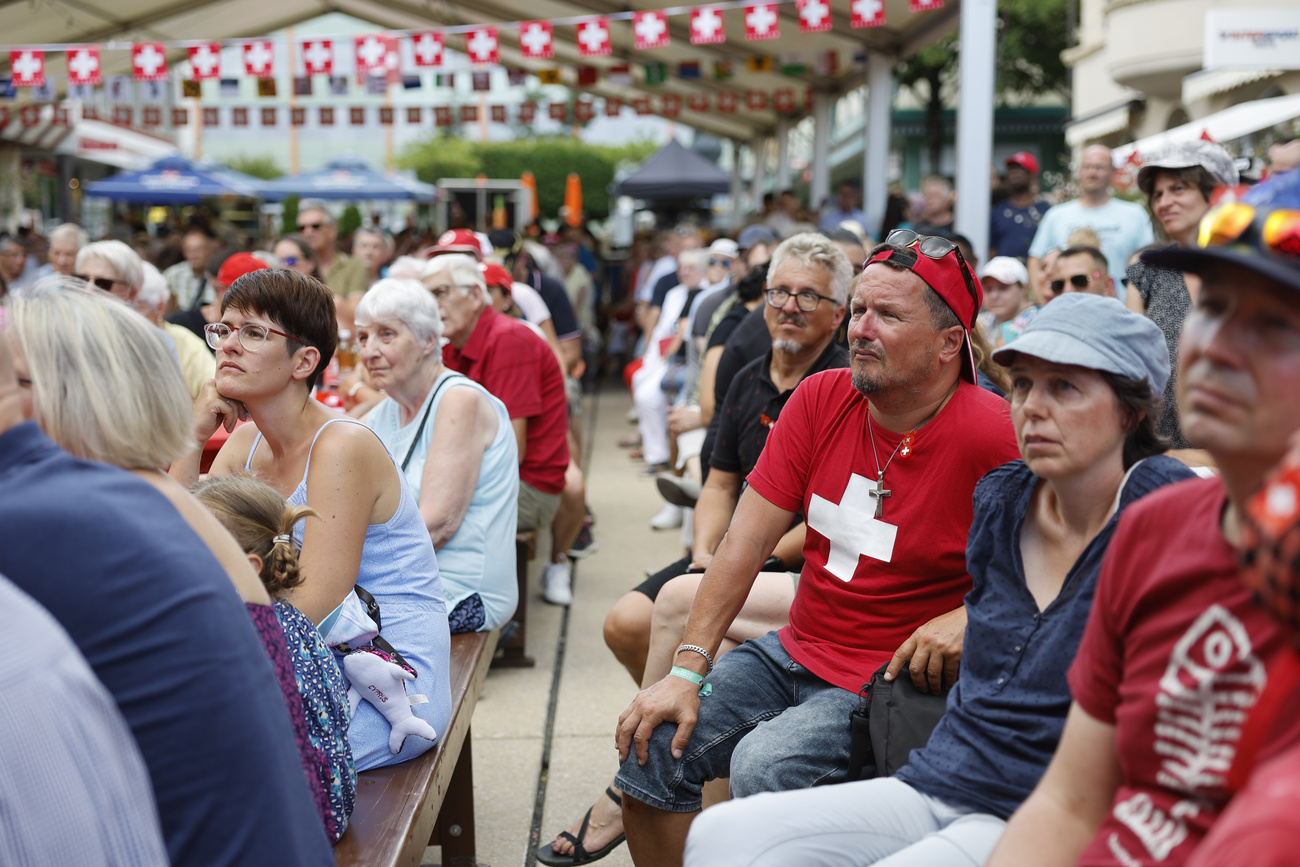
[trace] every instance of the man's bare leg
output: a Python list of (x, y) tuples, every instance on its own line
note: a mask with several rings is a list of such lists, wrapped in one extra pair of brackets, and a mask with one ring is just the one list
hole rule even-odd
[(645, 804), (625, 795), (623, 799), (623, 818), (629, 850), (637, 867), (680, 867), (683, 861), (685, 843), (691, 822), (698, 815), (698, 811), (689, 813), (665, 811)]

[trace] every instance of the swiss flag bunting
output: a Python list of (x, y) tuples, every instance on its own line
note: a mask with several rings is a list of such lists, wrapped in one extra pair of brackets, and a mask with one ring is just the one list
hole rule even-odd
[[(33, 127), (38, 125), (40, 121), (40, 105), (36, 104), (27, 104), (20, 109), (20, 120), (22, 127), (27, 128)], [(125, 125), (129, 125), (130, 108), (127, 108), (128, 119)]]
[(622, 100), (614, 97), (605, 97), (604, 112), (606, 117), (619, 117), (623, 106)]
[(944, 6), (943, 0), (909, 0), (909, 11), (913, 13), (929, 11), (940, 9)]
[(748, 90), (745, 94), (745, 101), (747, 110), (752, 111), (759, 111), (767, 109), (768, 105), (768, 96), (765, 91), (757, 90)]
[(690, 41), (692, 45), (724, 43), (726, 39), (724, 22), (721, 12), (713, 7), (696, 7), (692, 10), (690, 20)]
[(42, 85), (45, 80), (44, 64), (45, 60), (45, 54), (43, 50), (24, 49), (9, 51), (12, 79), (12, 84), (17, 87), (34, 87)]
[(750, 41), (755, 41), (777, 39), (780, 35), (778, 8), (776, 4), (760, 3), (745, 7), (744, 13), (745, 31), (745, 40)]
[(412, 40), (412, 49), (417, 67), (426, 68), (432, 68), (441, 66), (443, 62), (444, 40), (442, 33), (426, 31), (413, 35)]
[(710, 105), (710, 98), (708, 94), (704, 93), (692, 93), (687, 98), (687, 105), (690, 110), (697, 112), (705, 112), (709, 111)]
[(465, 35), (466, 51), (471, 62), (477, 64), (499, 64), (499, 42), (498, 31), (496, 27), (481, 27), (470, 31)]
[(304, 71), (307, 76), (322, 74), (328, 75), (333, 73), (333, 46), (331, 40), (310, 40), (302, 43), (301, 50), (304, 66)]
[(773, 97), (773, 107), (778, 112), (789, 112), (795, 110), (795, 102), (794, 91), (789, 88), (782, 88), (775, 91)]
[(721, 91), (717, 97), (717, 109), (719, 113), (730, 114), (736, 111), (738, 103), (738, 95), (732, 91)]
[(670, 40), (666, 13), (660, 9), (633, 13), (634, 49), (639, 50), (647, 50), (668, 47)]
[(637, 115), (647, 115), (652, 114), (650, 102), (650, 98), (645, 96), (633, 98), (632, 105)]
[(666, 94), (661, 97), (660, 103), (661, 109), (661, 114), (665, 117), (675, 117), (680, 114), (682, 105), (682, 98), (675, 94)]
[(190, 78), (194, 81), (218, 79), (221, 74), (221, 43), (205, 43), (197, 46), (193, 46), (188, 49), (188, 56), (191, 72)]
[(244, 44), (242, 53), (245, 73), (250, 76), (257, 78), (274, 78), (274, 44), (269, 40), (254, 40)]
[(84, 46), (73, 49), (67, 53), (68, 81), (69, 85), (96, 85), (102, 82), (100, 59), (100, 51), (98, 46)]
[(164, 44), (157, 42), (146, 42), (144, 43), (134, 43), (132, 47), (132, 63), (133, 77), (137, 81), (167, 80), (167, 65)]
[(576, 36), (580, 57), (605, 56), (611, 54), (611, 45), (608, 18), (600, 17), (581, 22), (577, 25)]
[(574, 116), (577, 121), (583, 123), (588, 122), (594, 118), (594, 107), (592, 102), (588, 100), (577, 100), (574, 105)]
[(519, 26), (519, 44), (521, 55), (526, 59), (541, 60), (553, 58), (553, 29), (550, 21), (524, 21)]
[(829, 31), (833, 25), (829, 0), (796, 0), (800, 33), (811, 33)]
[(387, 36), (372, 34), (360, 36), (354, 38), (355, 64), (356, 76), (377, 75), (382, 75), (386, 73), (386, 63), (389, 50), (389, 41)]
[(851, 0), (850, 4), (851, 14), (851, 27), (857, 29), (879, 27), (885, 26), (884, 0)]

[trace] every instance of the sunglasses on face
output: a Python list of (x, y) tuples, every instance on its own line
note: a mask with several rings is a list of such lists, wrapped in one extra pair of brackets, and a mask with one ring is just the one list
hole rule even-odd
[[(1093, 280), (1100, 276), (1100, 271), (1095, 271), (1092, 275), (1078, 274), (1071, 276), (1067, 281), (1074, 287), (1081, 290), (1086, 288)], [(1052, 292), (1057, 295), (1064, 293), (1067, 279), (1055, 279), (1049, 284)]]
[(732, 260), (725, 258), (710, 258), (708, 261), (709, 266), (719, 266), (717, 265), (729, 266)]
[(1253, 227), (1257, 231), (1264, 246), (1272, 253), (1300, 260), (1300, 210), (1282, 209), (1260, 212), (1251, 205), (1233, 202), (1221, 204), (1210, 211), (1201, 222), (1198, 234), (1198, 246), (1203, 247), (1226, 245), (1239, 240)]
[(301, 261), (299, 257), (293, 256), (287, 256), (282, 259), (283, 264), (287, 267), (291, 268), (297, 265)]
[(103, 277), (93, 277), (77, 274), (74, 277), (107, 292), (113, 292), (113, 285), (127, 285), (121, 281)]
[(300, 223), (296, 225), (300, 231), (313, 230), (320, 230), (324, 224), (320, 222), (315, 223)]

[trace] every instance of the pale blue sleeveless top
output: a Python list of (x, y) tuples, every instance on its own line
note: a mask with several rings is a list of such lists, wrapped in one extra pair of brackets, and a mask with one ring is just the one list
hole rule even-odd
[[(438, 407), (446, 393), (457, 387), (473, 388), (486, 397), (492, 405), (498, 420), (497, 435), (483, 456), (477, 484), (466, 513), (455, 535), (436, 553), (449, 610), (476, 592), (484, 604), (485, 622), (480, 632), (500, 627), (511, 618), (518, 602), (515, 548), (519, 478), (517, 446), (509, 416), (503, 403), (479, 384), (455, 372), (446, 371), (438, 377), (410, 425), (401, 426), (399, 405), (389, 397), (370, 411), (366, 420), (398, 462), (411, 455), (405, 471), (406, 480), (418, 500)], [(419, 422), (428, 409), (428, 417), (422, 429)]]
[[(396, 512), (386, 523), (367, 525), (357, 583), (379, 603), (383, 636), (417, 670), (417, 679), (405, 682), (408, 695), (423, 697), (428, 700), (411, 706), (414, 714), (426, 720), (441, 737), (450, 722), (449, 652), (450, 642), (446, 604), (432, 544), (415, 499), (400, 472), (402, 495)], [(400, 752), (394, 756), (387, 745), (391, 728), (385, 717), (362, 699), (349, 727), (348, 735), (357, 772), (414, 758), (434, 746), (431, 741), (415, 736), (407, 737)], [(311, 455), (302, 480), (288, 500), (293, 505), (307, 505), (307, 484)], [(304, 522), (300, 520), (293, 530), (294, 543), (301, 548)], [(244, 467), (250, 473), (253, 456), (262, 438), (259, 431)], [(326, 426), (338, 422), (360, 424), (357, 420), (341, 418), (328, 421), (316, 433), (312, 447)]]

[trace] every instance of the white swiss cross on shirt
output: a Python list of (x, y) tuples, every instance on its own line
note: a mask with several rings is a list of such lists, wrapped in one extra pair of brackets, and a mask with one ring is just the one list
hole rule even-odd
[(851, 581), (857, 568), (859, 557), (864, 555), (886, 563), (891, 562), (898, 527), (875, 518), (876, 500), (871, 494), (877, 484), (856, 473), (851, 475), (839, 504), (835, 504), (815, 494), (811, 498), (807, 512), (807, 525), (829, 540), (826, 570), (845, 583)]

